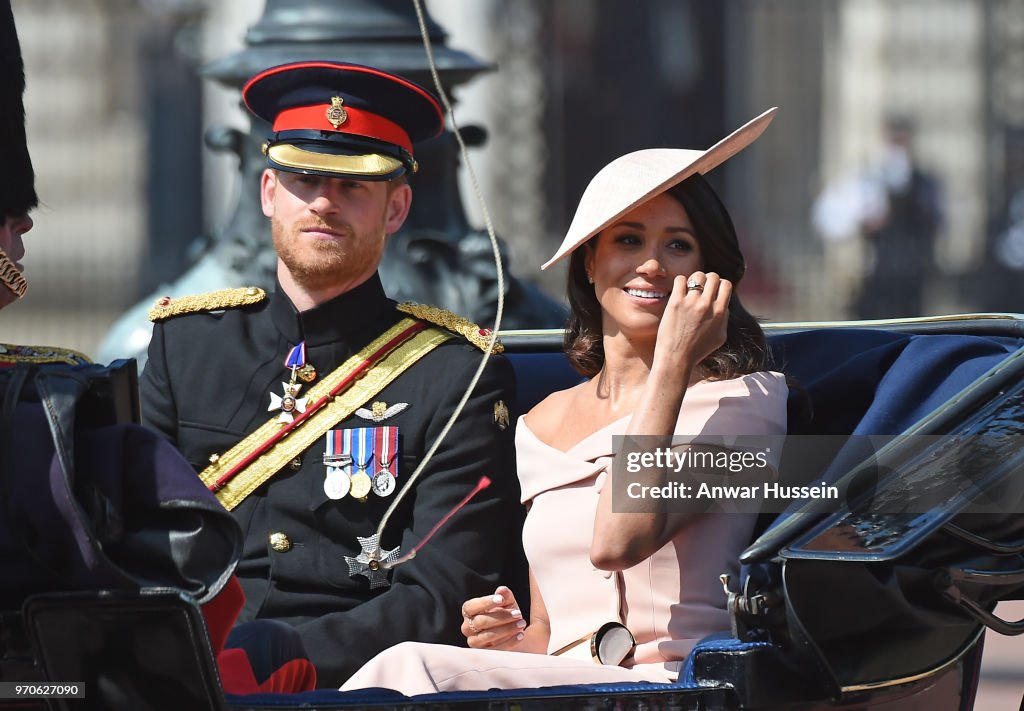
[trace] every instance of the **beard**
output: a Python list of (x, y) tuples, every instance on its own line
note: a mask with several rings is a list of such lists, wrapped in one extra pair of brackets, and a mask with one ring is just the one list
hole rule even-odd
[[(383, 241), (374, 239), (373, 235), (359, 234), (349, 225), (341, 221), (306, 220), (287, 227), (275, 219), (271, 220), (271, 230), (275, 251), (296, 282), (308, 290), (324, 290), (364, 273), (374, 271), (383, 253)], [(342, 240), (311, 240), (303, 236), (304, 229), (327, 229), (345, 236)]]

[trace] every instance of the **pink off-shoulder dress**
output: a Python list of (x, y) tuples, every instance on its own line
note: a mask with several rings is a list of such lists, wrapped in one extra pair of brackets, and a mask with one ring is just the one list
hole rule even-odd
[[(375, 656), (340, 688), (386, 687), (411, 695), (458, 690), (478, 690), (612, 682), (670, 682), (676, 679), (683, 661), (696, 642), (708, 634), (730, 629), (719, 574), (737, 572), (737, 555), (749, 544), (756, 513), (702, 514), (650, 558), (617, 574), (593, 568), (589, 555), (598, 498), (613, 458), (613, 436), (623, 434), (630, 420), (627, 416), (597, 431), (564, 452), (543, 443), (520, 418), (516, 435), (518, 468), (523, 502), (530, 505), (523, 534), (526, 553), (549, 616), (552, 631), (547, 655), (411, 642), (401, 643)], [(737, 435), (777, 436), (785, 434), (787, 385), (781, 373), (760, 372), (729, 380), (701, 382), (687, 390), (677, 423), (676, 435), (732, 436)], [(626, 625), (637, 640), (636, 650), (628, 667), (608, 666), (549, 654), (579, 639), (613, 619)], [(771, 447), (769, 462), (775, 468), (781, 447)]]

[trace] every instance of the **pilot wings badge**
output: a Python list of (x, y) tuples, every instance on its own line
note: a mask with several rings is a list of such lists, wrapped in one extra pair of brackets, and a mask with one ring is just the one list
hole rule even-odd
[(384, 402), (380, 401), (374, 401), (370, 408), (360, 408), (355, 411), (355, 415), (363, 419), (379, 423), (402, 412), (409, 407), (409, 403), (399, 403), (389, 406)]

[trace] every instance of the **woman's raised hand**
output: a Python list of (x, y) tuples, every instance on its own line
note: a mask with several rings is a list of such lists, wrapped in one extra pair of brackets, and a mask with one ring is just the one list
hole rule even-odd
[(695, 367), (725, 343), (732, 287), (732, 283), (713, 272), (706, 273), (698, 271), (688, 277), (680, 276), (675, 277), (672, 290), (659, 328), (655, 358), (672, 358), (675, 364), (687, 364), (691, 367)]
[(470, 647), (512, 650), (516, 649), (524, 639), (524, 631), (527, 624), (511, 590), (505, 586), (499, 586), (493, 595), (474, 598), (465, 601), (462, 606), (463, 623), (460, 628)]

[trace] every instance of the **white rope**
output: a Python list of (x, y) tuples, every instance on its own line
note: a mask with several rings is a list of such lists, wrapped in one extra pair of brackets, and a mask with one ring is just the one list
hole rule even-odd
[[(434, 442), (400, 491), (395, 495), (377, 530), (378, 541), (382, 540), (382, 534), (392, 514), (406, 493), (411, 489), (463, 410), (477, 384), (492, 353), (498, 336), (504, 307), (504, 276), (499, 247), (491, 219), (476, 175), (469, 158), (467, 149), (455, 118), (452, 106), (440, 81), (426, 24), (421, 0), (413, 0), (431, 73), (437, 93), (445, 108), (453, 132), (457, 140), (463, 163), (470, 177), (476, 199), (480, 207), (491, 246), (496, 268), (498, 293), (496, 315), (491, 336), (478, 367), (454, 411)], [(375, 557), (380, 555), (379, 544)]]

